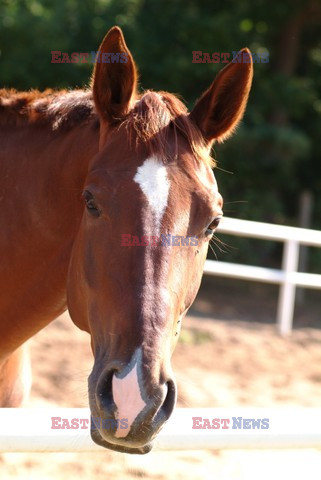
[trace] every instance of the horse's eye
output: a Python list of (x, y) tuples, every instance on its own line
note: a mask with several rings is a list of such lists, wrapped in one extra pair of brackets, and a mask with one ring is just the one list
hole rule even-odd
[(206, 232), (205, 232), (207, 236), (212, 235), (215, 231), (217, 227), (218, 227), (222, 217), (220, 216), (216, 217), (215, 217), (211, 223), (207, 228)]
[(94, 217), (98, 217), (100, 214), (100, 212), (96, 204), (95, 203), (93, 195), (88, 191), (84, 191), (83, 196), (87, 210), (90, 214), (90, 215)]

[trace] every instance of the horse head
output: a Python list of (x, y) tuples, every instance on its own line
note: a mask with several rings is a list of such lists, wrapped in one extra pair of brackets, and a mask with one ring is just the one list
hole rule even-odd
[[(252, 63), (230, 63), (223, 69), (197, 102), (190, 114), (179, 99), (170, 93), (149, 91), (137, 94), (137, 70), (120, 29), (115, 27), (108, 32), (99, 49), (101, 62), (96, 62), (92, 80), (92, 92), (100, 123), (99, 150), (90, 163), (83, 191), (83, 216), (73, 247), (68, 277), (68, 307), (74, 323), (90, 333), (94, 364), (89, 380), (89, 396), (92, 419), (92, 437), (97, 443), (114, 450), (132, 453), (147, 453), (151, 448), (153, 439), (173, 411), (176, 400), (176, 386), (171, 366), (171, 356), (177, 342), (181, 324), (198, 291), (210, 240), (222, 216), (223, 203), (212, 169), (214, 162), (210, 155), (213, 142), (223, 140), (233, 133), (244, 112), (252, 80)], [(116, 62), (107, 63), (107, 53), (115, 53)]]

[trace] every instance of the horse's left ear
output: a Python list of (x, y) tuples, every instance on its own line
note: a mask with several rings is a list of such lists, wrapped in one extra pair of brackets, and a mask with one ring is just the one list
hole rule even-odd
[(209, 142), (216, 140), (221, 143), (233, 133), (243, 116), (248, 98), (253, 76), (253, 66), (252, 57), (250, 51), (245, 48), (239, 52), (235, 60), (229, 63), (225, 68), (221, 70), (208, 90), (205, 91), (192, 110), (190, 116), (200, 129), (205, 139)]
[(126, 114), (130, 108), (131, 100), (136, 91), (137, 77), (137, 73), (135, 64), (130, 52), (126, 45), (121, 29), (116, 26), (109, 30), (102, 42), (99, 48), (93, 74), (92, 82), (93, 96), (98, 113), (102, 120), (109, 123), (122, 119)]

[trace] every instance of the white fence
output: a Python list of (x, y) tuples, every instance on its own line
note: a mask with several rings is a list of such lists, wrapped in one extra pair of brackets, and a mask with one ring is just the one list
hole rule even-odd
[[(155, 448), (165, 450), (208, 449), (259, 449), (282, 448), (321, 448), (321, 409), (315, 408), (292, 408), (287, 406), (276, 408), (219, 408), (215, 409), (207, 408), (184, 408), (176, 409), (169, 420), (155, 440)], [(76, 452), (105, 451), (93, 442), (90, 436), (90, 413), (88, 408), (41, 408), (33, 409), (27, 408), (11, 409), (0, 409), (0, 452)], [(76, 419), (82, 420), (78, 428), (66, 428)], [(65, 428), (52, 428), (53, 425)], [(213, 426), (215, 418), (215, 428), (208, 428)]]
[(207, 260), (205, 264), (204, 274), (218, 275), (242, 279), (252, 280), (276, 284), (280, 285), (277, 316), (277, 323), (279, 331), (282, 335), (286, 335), (291, 332), (292, 328), (295, 300), (296, 286), (308, 288), (321, 289), (321, 275), (315, 274), (298, 272), (299, 250), (301, 245), (321, 247), (321, 231), (312, 230), (264, 223), (233, 219), (231, 218), (224, 218), (217, 232), (240, 236), (279, 241), (284, 243), (282, 270), (235, 264), (219, 261)]
[[(291, 408), (287, 407), (270, 409), (244, 407), (220, 409), (177, 409), (156, 439), (155, 448), (172, 450), (213, 448), (217, 449), (236, 448), (240, 449), (251, 448), (321, 448), (321, 409), (313, 408)], [(297, 272), (300, 244), (321, 247), (321, 232), (312, 230), (225, 218), (219, 229), (219, 232), (242, 236), (280, 241), (284, 243), (283, 264), (282, 270), (227, 263), (218, 261), (206, 261), (204, 273), (279, 284), (280, 288), (277, 321), (280, 332), (285, 335), (291, 332), (295, 298), (296, 286), (321, 289), (321, 275)], [(90, 409), (21, 409), (0, 409), (0, 452), (78, 452), (103, 450), (91, 440), (89, 428)], [(83, 425), (87, 424), (86, 428), (72, 428), (52, 429), (52, 416), (71, 420), (77, 418), (86, 420)], [(198, 418), (197, 425), (207, 426), (206, 419), (211, 423), (214, 418), (221, 421), (219, 429), (203, 428), (195, 428), (195, 418)], [(268, 428), (257, 428), (257, 420), (268, 420)], [(222, 419), (229, 428), (222, 428)]]

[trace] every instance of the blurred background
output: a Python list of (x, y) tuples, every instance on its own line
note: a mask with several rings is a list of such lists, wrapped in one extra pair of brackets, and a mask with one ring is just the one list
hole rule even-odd
[[(0, 86), (22, 90), (31, 89), (88, 87), (93, 67), (91, 63), (51, 64), (51, 51), (74, 52), (95, 52), (108, 29), (116, 23), (123, 29), (127, 43), (139, 68), (141, 89), (167, 90), (181, 95), (190, 108), (224, 64), (192, 63), (192, 51), (232, 53), (246, 46), (254, 53), (267, 53), (269, 62), (254, 64), (254, 81), (245, 117), (235, 136), (222, 145), (216, 145), (213, 152), (219, 167), (215, 173), (225, 204), (225, 215), (236, 218), (303, 227), (321, 230), (321, 3), (317, 0), (215, 0), (42, 0), (0, 0)], [(275, 321), (278, 287), (216, 277), (204, 277), (200, 292), (185, 323), (174, 359), (179, 385), (179, 406), (202, 407), (245, 405), (261, 406), (284, 405), (320, 406), (321, 374), (320, 294), (316, 291), (305, 292), (296, 305), (293, 335), (285, 340), (275, 332)], [(311, 466), (309, 478), (321, 470), (320, 452), (283, 452), (247, 454), (211, 451), (181, 454), (149, 454), (147, 460), (129, 460), (111, 453), (83, 456), (72, 454), (37, 456), (4, 454), (0, 458), (5, 478), (24, 478), (32, 473), (32, 479), (67, 478), (77, 474), (90, 478), (94, 472), (98, 479), (110, 474), (113, 478), (253, 479), (257, 478), (259, 465), (264, 465), (259, 478), (281, 478), (285, 473), (293, 479), (307, 475), (306, 464)], [(86, 381), (92, 362), (88, 338), (76, 329), (66, 315), (32, 339), (35, 378), (30, 405), (87, 406)], [(228, 245), (213, 245), (208, 258), (232, 262), (280, 268), (283, 246), (275, 242), (254, 240), (219, 234), (219, 239)], [(321, 249), (311, 248), (306, 251), (300, 269), (313, 273), (321, 272)], [(74, 341), (74, 356), (70, 355), (70, 338)]]
[[(227, 0), (223, 1), (195, 0), (59, 0), (53, 1), (27, 0), (0, 0), (0, 82), (2, 86), (20, 89), (71, 88), (88, 86), (92, 70), (92, 63), (51, 64), (51, 51), (74, 52), (95, 52), (107, 30), (116, 23), (122, 28), (127, 42), (139, 67), (141, 88), (161, 89), (180, 94), (190, 108), (224, 64), (220, 63), (192, 63), (192, 51), (213, 52), (234, 52), (247, 45), (254, 54), (263, 53), (268, 55), (268, 63), (255, 63), (254, 81), (245, 117), (236, 135), (223, 145), (217, 145), (214, 152), (219, 168), (215, 173), (225, 201), (225, 215), (238, 218), (321, 229), (321, 144), (319, 140), (321, 128), (321, 35), (321, 3), (317, 0), (286, 0), (282, 2), (261, 0)], [(232, 247), (225, 253), (215, 250), (220, 259), (253, 265), (276, 267), (280, 266), (282, 245), (274, 242), (258, 242), (254, 240), (222, 236), (222, 240)], [(321, 271), (321, 249), (310, 249), (303, 268), (312, 273)], [(208, 258), (215, 258), (213, 251)]]

